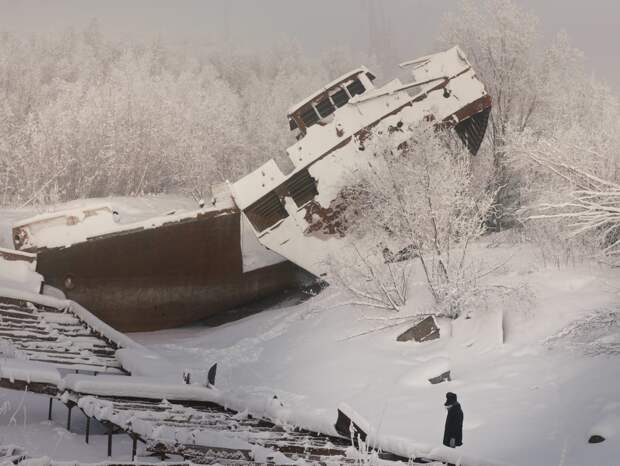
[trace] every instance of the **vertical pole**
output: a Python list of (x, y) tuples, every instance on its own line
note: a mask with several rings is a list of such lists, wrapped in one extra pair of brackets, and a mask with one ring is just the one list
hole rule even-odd
[(72, 407), (73, 407), (70, 403), (68, 406), (67, 429), (69, 432), (71, 428), (71, 417)]
[(134, 462), (137, 451), (137, 438), (136, 436), (132, 436), (132, 462), (133, 460)]
[(49, 420), (51, 421), (52, 419), (52, 411), (53, 397), (50, 397), (49, 402), (48, 419)]
[(108, 442), (107, 446), (108, 448), (108, 452), (107, 450), (108, 457), (111, 457), (112, 455), (112, 427), (110, 424), (108, 427)]
[(90, 425), (90, 417), (88, 416), (86, 416), (86, 428), (85, 437), (85, 441), (88, 445), (89, 441)]

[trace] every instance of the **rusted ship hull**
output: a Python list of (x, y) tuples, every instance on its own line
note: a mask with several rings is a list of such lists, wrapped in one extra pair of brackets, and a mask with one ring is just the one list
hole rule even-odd
[(207, 318), (221, 312), (268, 296), (287, 288), (297, 287), (309, 276), (288, 260), (244, 273), (241, 247), (240, 214), (235, 208), (224, 211), (207, 212), (185, 220), (170, 223), (154, 228), (114, 233), (65, 247), (39, 250), (37, 269), (45, 278), (46, 283), (64, 291), (67, 297), (80, 303), (108, 324), (122, 331), (147, 331), (180, 326)]

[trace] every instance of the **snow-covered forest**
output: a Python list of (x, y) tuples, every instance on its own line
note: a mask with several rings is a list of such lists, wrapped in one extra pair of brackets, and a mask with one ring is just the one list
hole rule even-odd
[(3, 97), (0, 124), (0, 159), (1, 185), (0, 204), (11, 205), (50, 203), (88, 197), (178, 192), (200, 195), (214, 183), (237, 179), (272, 157), (285, 159), (285, 149), (293, 140), (285, 117), (288, 107), (331, 79), (368, 60), (351, 53), (345, 48), (333, 50), (318, 58), (309, 58), (293, 43), (258, 51), (240, 49), (231, 44), (207, 44), (169, 45), (156, 37), (149, 41), (119, 40), (103, 36), (96, 20), (82, 29), (23, 37), (7, 33), (0, 36), (0, 92)]

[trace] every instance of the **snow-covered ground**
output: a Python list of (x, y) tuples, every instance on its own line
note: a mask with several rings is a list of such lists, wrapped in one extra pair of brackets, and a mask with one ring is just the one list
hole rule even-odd
[[(214, 362), (218, 362), (217, 388), (232, 395), (268, 405), (275, 394), (287, 409), (333, 423), (341, 401), (356, 409), (380, 435), (395, 435), (421, 444), (440, 445), (443, 433), (445, 392), (457, 392), (465, 414), (463, 455), (511, 465), (611, 466), (619, 464), (620, 449), (620, 271), (591, 264), (546, 269), (537, 260), (534, 248), (526, 244), (519, 245), (500, 236), (493, 236), (477, 247), (476, 252), (493, 271), (485, 278), (492, 284), (524, 289), (520, 296), (451, 322), (441, 321), (441, 340), (422, 343), (395, 341), (408, 326), (406, 321), (393, 326), (402, 315), (344, 305), (349, 299), (334, 286), (301, 304), (280, 305), (238, 321), (213, 328), (199, 325), (172, 330), (129, 335), (135, 340), (170, 360), (173, 367), (205, 371)], [(47, 398), (0, 389), (0, 444), (13, 443), (26, 447), (31, 455), (49, 455), (58, 460), (106, 460), (105, 436), (91, 435), (91, 445), (85, 445), (83, 417), (74, 411), (71, 434), (65, 430), (66, 410), (57, 403), (52, 424), (47, 423)], [(128, 436), (120, 436), (114, 440), (114, 457), (120, 460), (130, 459), (131, 447)], [(432, 385), (426, 380), (450, 367), (453, 381)], [(0, 215), (0, 231), (8, 231), (7, 218), (16, 219), (33, 214), (19, 211), (5, 214)], [(406, 313), (422, 311), (427, 299), (417, 296)], [(587, 444), (592, 433), (607, 437), (603, 443)]]
[[(204, 368), (215, 360), (219, 363), (218, 388), (232, 391), (243, 397), (262, 397), (266, 402), (275, 394), (288, 407), (335, 421), (337, 404), (344, 401), (360, 413), (382, 434), (401, 436), (423, 444), (441, 443), (445, 413), (443, 406), (446, 391), (457, 392), (465, 413), (463, 454), (514, 465), (616, 465), (620, 456), (620, 350), (618, 343), (620, 312), (620, 272), (589, 265), (558, 269), (545, 269), (537, 265), (530, 247), (519, 248), (495, 247), (480, 251), (498, 259), (513, 256), (504, 270), (496, 272), (495, 282), (527, 286), (531, 297), (527, 301), (506, 303), (504, 319), (505, 343), (501, 345), (496, 310), (488, 310), (468, 319), (442, 323), (442, 339), (428, 343), (396, 342), (396, 336), (407, 328), (406, 324), (360, 336), (354, 336), (390, 323), (391, 314), (338, 305), (347, 299), (337, 289), (329, 289), (304, 304), (271, 310), (215, 328), (197, 326), (160, 332), (135, 334), (131, 337), (182, 365)], [(425, 378), (442, 373), (447, 363), (452, 370), (452, 382), (430, 385)], [(586, 443), (597, 424), (609, 437), (601, 444)], [(616, 324), (589, 326), (594, 316), (616, 315)], [(563, 328), (578, 329), (561, 336)]]

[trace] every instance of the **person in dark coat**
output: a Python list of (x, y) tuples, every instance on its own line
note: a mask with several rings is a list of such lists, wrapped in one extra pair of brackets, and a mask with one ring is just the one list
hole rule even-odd
[(446, 401), (444, 405), (448, 411), (445, 426), (443, 444), (448, 447), (454, 448), (462, 445), (462, 438), (463, 412), (460, 405), (457, 400), (457, 395), (449, 391), (446, 395)]

